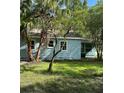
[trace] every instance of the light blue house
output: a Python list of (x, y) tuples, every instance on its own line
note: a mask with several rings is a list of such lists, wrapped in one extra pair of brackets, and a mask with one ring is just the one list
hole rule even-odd
[[(56, 49), (54, 50), (56, 51), (60, 50), (60, 49), (63, 45), (63, 44), (65, 41), (64, 48), (63, 46), (62, 51), (54, 58), (57, 60), (79, 60), (83, 57), (85, 57), (86, 53), (87, 53), (91, 54), (89, 53), (91, 51), (92, 52), (92, 48), (91, 43), (90, 43), (86, 40), (80, 37), (74, 37), (70, 36), (72, 37), (66, 37), (66, 41), (63, 40), (65, 39), (62, 37), (57, 37), (58, 42), (57, 45)], [(51, 59), (53, 55), (53, 51), (55, 43), (55, 42), (54, 38), (48, 38), (50, 39), (48, 45), (47, 43), (46, 47), (41, 47), (40, 57), (44, 60), (51, 60)], [(26, 59), (28, 58), (27, 51), (27, 46), (25, 42), (23, 41), (25, 40), (21, 40), (20, 43), (20, 58), (22, 59)], [(34, 36), (32, 39), (32, 51), (33, 55), (36, 55), (36, 52), (39, 45), (39, 40), (41, 39), (37, 36)], [(90, 53), (92, 54), (94, 53)]]

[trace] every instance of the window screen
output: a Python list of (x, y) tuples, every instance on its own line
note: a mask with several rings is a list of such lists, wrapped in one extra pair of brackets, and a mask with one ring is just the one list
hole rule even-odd
[(60, 48), (63, 50), (67, 50), (67, 43), (63, 41), (60, 43)]
[(53, 41), (49, 41), (49, 42), (48, 46), (51, 47), (55, 46), (53, 45)]
[(34, 41), (31, 41), (31, 48), (34, 49)]

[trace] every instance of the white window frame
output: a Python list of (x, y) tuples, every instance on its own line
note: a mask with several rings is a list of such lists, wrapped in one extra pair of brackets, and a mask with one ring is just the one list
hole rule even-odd
[[(34, 49), (35, 49), (35, 45), (35, 41), (33, 40), (32, 39), (31, 41), (31, 49)], [(32, 41), (33, 41), (34, 43), (33, 47), (34, 47), (34, 48), (33, 48), (32, 47)]]
[(62, 42), (66, 42), (66, 50), (63, 50), (63, 49), (60, 51), (67, 51), (68, 49), (68, 42), (63, 40), (61, 41), (59, 43), (59, 49), (61, 49), (61, 43)]
[(53, 41), (53, 47), (50, 47), (49, 44), (49, 42), (47, 46), (49, 48), (53, 48), (55, 46), (54, 41), (55, 40), (51, 40), (48, 42)]

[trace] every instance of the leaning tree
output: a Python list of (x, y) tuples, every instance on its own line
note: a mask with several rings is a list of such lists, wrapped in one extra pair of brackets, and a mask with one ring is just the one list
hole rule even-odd
[(61, 52), (62, 48), (63, 48), (66, 41), (66, 36), (70, 33), (68, 32), (73, 31), (73, 33), (77, 33), (83, 35), (85, 35), (81, 33), (85, 33), (85, 27), (86, 23), (85, 18), (87, 14), (86, 10), (87, 12), (87, 10), (83, 8), (83, 4), (79, 1), (81, 0), (68, 0), (65, 2), (60, 2), (60, 6), (63, 6), (59, 8), (62, 8), (55, 12), (56, 16), (55, 16), (53, 21), (52, 22), (52, 27), (53, 31), (52, 29), (53, 33), (55, 30), (60, 31), (58, 32), (62, 34), (61, 35), (64, 39), (65, 42), (63, 43), (63, 47), (62, 47), (58, 50), (56, 50), (57, 45), (58, 41), (57, 36), (54, 32), (53, 34), (55, 42), (55, 45), (53, 51), (53, 55), (51, 61), (49, 65), (48, 72), (51, 72), (52, 70), (52, 65), (56, 56)]

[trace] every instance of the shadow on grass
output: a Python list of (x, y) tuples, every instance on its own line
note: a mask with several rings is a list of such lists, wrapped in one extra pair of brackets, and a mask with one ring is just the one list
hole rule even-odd
[[(101, 67), (102, 65), (97, 64), (95, 65), (91, 65), (94, 63), (80, 63), (79, 61), (78, 65), (75, 61), (73, 64), (68, 62), (69, 63), (64, 62), (58, 65), (54, 65), (53, 68), (53, 72), (48, 74), (46, 66), (45, 68), (43, 64), (42, 67), (39, 63), (39, 65), (22, 65), (21, 68), (21, 74), (28, 71), (32, 72), (39, 75), (40, 74), (46, 75), (50, 75), (61, 76), (59, 77), (49, 78), (43, 81), (41, 81), (41, 80), (36, 83), (34, 83), (31, 85), (24, 86), (20, 88), (21, 92), (19, 93), (103, 93), (102, 90), (103, 90), (102, 81), (102, 72), (100, 73), (98, 73), (97, 68)], [(94, 66), (93, 68), (91, 67)]]
[(21, 65), (20, 68), (20, 73), (22, 73), (26, 71), (32, 71), (33, 72), (36, 67), (34, 66), (30, 67), (32, 66), (29, 67), (28, 65)]
[(71, 78), (59, 78), (55, 79), (46, 81), (43, 82), (45, 83), (37, 83), (33, 85), (29, 85), (24, 87), (21, 87), (20, 91), (22, 91), (19, 93), (103, 93), (102, 82), (102, 78), (91, 78), (93, 79), (89, 78), (91, 79), (87, 78), (75, 78), (77, 79)]
[(28, 66), (24, 65), (22, 66), (21, 67), (20, 73), (21, 72), (22, 73), (26, 71), (28, 71), (32, 72), (36, 74), (51, 75), (61, 76), (66, 77), (75, 77), (73, 78), (78, 77), (92, 77), (103, 76), (102, 72), (100, 73), (98, 73), (96, 69), (86, 69), (80, 70), (82, 69), (77, 70), (77, 71), (73, 69), (77, 69), (75, 68), (66, 67), (58, 68), (60, 67), (57, 68), (56, 66), (56, 70), (51, 71), (53, 72), (48, 73), (47, 68), (46, 70), (44, 69), (39, 69), (41, 70), (37, 69), (39, 70), (34, 69), (38, 67), (36, 66)]

